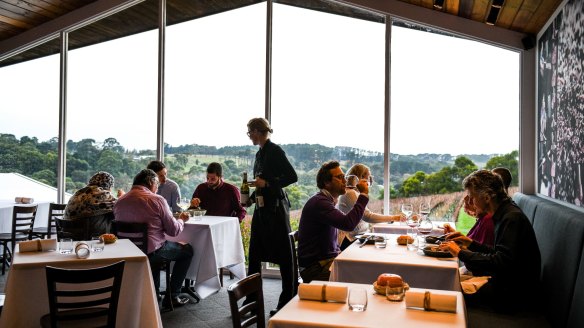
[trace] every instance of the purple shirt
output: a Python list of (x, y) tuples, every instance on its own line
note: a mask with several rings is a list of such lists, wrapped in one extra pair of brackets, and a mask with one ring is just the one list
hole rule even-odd
[(494, 244), (494, 224), (491, 214), (487, 214), (481, 218), (478, 218), (476, 222), (466, 235), (474, 241), (475, 241), (484, 245), (493, 246)]
[(352, 231), (360, 221), (368, 201), (368, 197), (362, 194), (360, 194), (352, 209), (346, 215), (337, 208), (336, 208), (331, 195), (322, 191), (314, 195), (308, 200), (303, 208), (299, 224), (298, 235), (298, 259), (300, 267), (306, 267), (317, 261), (336, 257), (341, 252), (337, 242), (337, 229), (348, 231)]
[(228, 183), (223, 182), (220, 186), (215, 189), (210, 188), (207, 183), (203, 183), (197, 186), (192, 198), (198, 198), (201, 200), (200, 207), (206, 210), (206, 215), (217, 216), (227, 216), (238, 217), (240, 222), (242, 221), (246, 214), (246, 211), (240, 203), (240, 196), (238, 188)]
[(161, 247), (166, 240), (165, 233), (171, 236), (176, 236), (184, 229), (184, 221), (175, 219), (170, 211), (167, 201), (162, 196), (152, 193), (147, 187), (139, 185), (134, 185), (130, 191), (119, 198), (114, 207), (114, 213), (116, 221), (127, 222), (148, 223), (148, 254), (149, 254)]

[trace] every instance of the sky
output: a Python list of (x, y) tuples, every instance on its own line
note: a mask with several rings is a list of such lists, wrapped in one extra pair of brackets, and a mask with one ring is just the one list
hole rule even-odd
[[(384, 110), (384, 25), (274, 3), (272, 85), (272, 139), (278, 143), (317, 143), (329, 146), (341, 145), (376, 151), (384, 150), (383, 114)], [(394, 27), (392, 39), (390, 152), (401, 154), (436, 153), (464, 154), (485, 153), (506, 153), (519, 148), (519, 54), (514, 52), (463, 39)], [(218, 146), (250, 144), (245, 124), (252, 117), (264, 116), (265, 46), (265, 2), (169, 27), (167, 31), (165, 118), (165, 142), (175, 146), (193, 143)], [(72, 51), (69, 55), (67, 139), (93, 138), (100, 141), (113, 136), (127, 149), (152, 149), (156, 147), (157, 61), (157, 31), (152, 31)], [(0, 68), (0, 133), (35, 136), (42, 142), (58, 135), (59, 56), (51, 56), (22, 64)]]

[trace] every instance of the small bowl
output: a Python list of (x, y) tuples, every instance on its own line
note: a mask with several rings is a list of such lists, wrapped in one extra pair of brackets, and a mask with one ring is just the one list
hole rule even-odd
[(193, 217), (201, 217), (205, 215), (206, 214), (206, 210), (202, 209), (189, 209), (188, 211), (190, 216)]

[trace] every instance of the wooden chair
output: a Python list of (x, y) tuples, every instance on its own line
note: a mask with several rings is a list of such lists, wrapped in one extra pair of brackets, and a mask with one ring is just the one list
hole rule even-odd
[[(13, 211), (12, 228), (11, 233), (4, 233), (0, 234), (0, 244), (3, 248), (2, 263), (2, 275), (4, 275), (6, 267), (10, 266), (16, 242), (32, 239), (32, 232), (37, 209), (37, 205), (33, 206), (14, 206)], [(10, 248), (8, 247), (8, 243), (11, 243)]]
[(221, 287), (223, 287), (223, 276), (225, 273), (225, 271), (227, 271), (230, 277), (230, 279), (234, 279), (234, 275), (228, 268), (224, 267), (220, 268), (218, 270), (220, 282)]
[[(255, 273), (239, 281), (234, 283), (227, 288), (229, 298), (233, 327), (235, 328), (248, 327), (256, 323), (258, 328), (265, 328), (265, 317), (263, 293), (262, 282), (262, 278), (259, 273)], [(250, 302), (239, 307), (237, 302), (245, 297), (251, 297), (255, 298)], [(246, 316), (246, 319), (242, 321), (242, 317)]]
[[(121, 286), (125, 262), (123, 261), (102, 267), (87, 269), (65, 269), (46, 266), (46, 276), (48, 291), (50, 313), (42, 317), (40, 322), (42, 327), (56, 327), (63, 324), (69, 326), (75, 324), (81, 327), (115, 327)], [(75, 284), (82, 284), (77, 290), (71, 287)], [(91, 288), (86, 284), (91, 284)]]
[[(148, 240), (148, 225), (145, 223), (133, 223), (114, 220), (112, 223), (112, 231), (119, 238), (132, 240), (132, 242), (146, 254), (147, 254)], [(165, 278), (166, 286), (165, 297), (172, 298), (170, 283), (171, 274), (170, 269), (170, 260), (164, 260), (160, 270), (165, 271)], [(170, 311), (175, 310), (171, 302), (169, 302), (170, 307)]]
[(71, 238), (74, 240), (91, 240), (90, 232), (89, 227), (89, 219), (84, 218), (80, 219), (71, 220), (60, 218), (55, 218), (55, 222), (57, 231), (57, 237), (59, 241), (63, 238)]
[(297, 254), (298, 231), (294, 231), (289, 233), (289, 238), (291, 245), (293, 265), (293, 278), (296, 283), (294, 287), (293, 294), (295, 296), (298, 292), (298, 285), (303, 282), (303, 281), (299, 273), (299, 268)]
[(48, 215), (47, 228), (43, 227), (33, 228), (33, 238), (37, 237), (41, 239), (48, 238), (46, 239), (51, 239), (52, 235), (57, 235), (57, 231), (55, 219), (58, 218), (63, 218), (65, 208), (67, 204), (50, 203), (49, 208)]

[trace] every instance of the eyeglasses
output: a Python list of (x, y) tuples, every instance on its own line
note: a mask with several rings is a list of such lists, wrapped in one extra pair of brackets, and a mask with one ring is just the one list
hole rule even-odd
[(252, 131), (248, 131), (247, 134), (248, 137), (252, 135), (251, 134), (255, 132), (255, 130), (250, 130)]
[(340, 175), (333, 176), (333, 177), (343, 181), (343, 180), (347, 179), (346, 178), (344, 174), (338, 174)]

